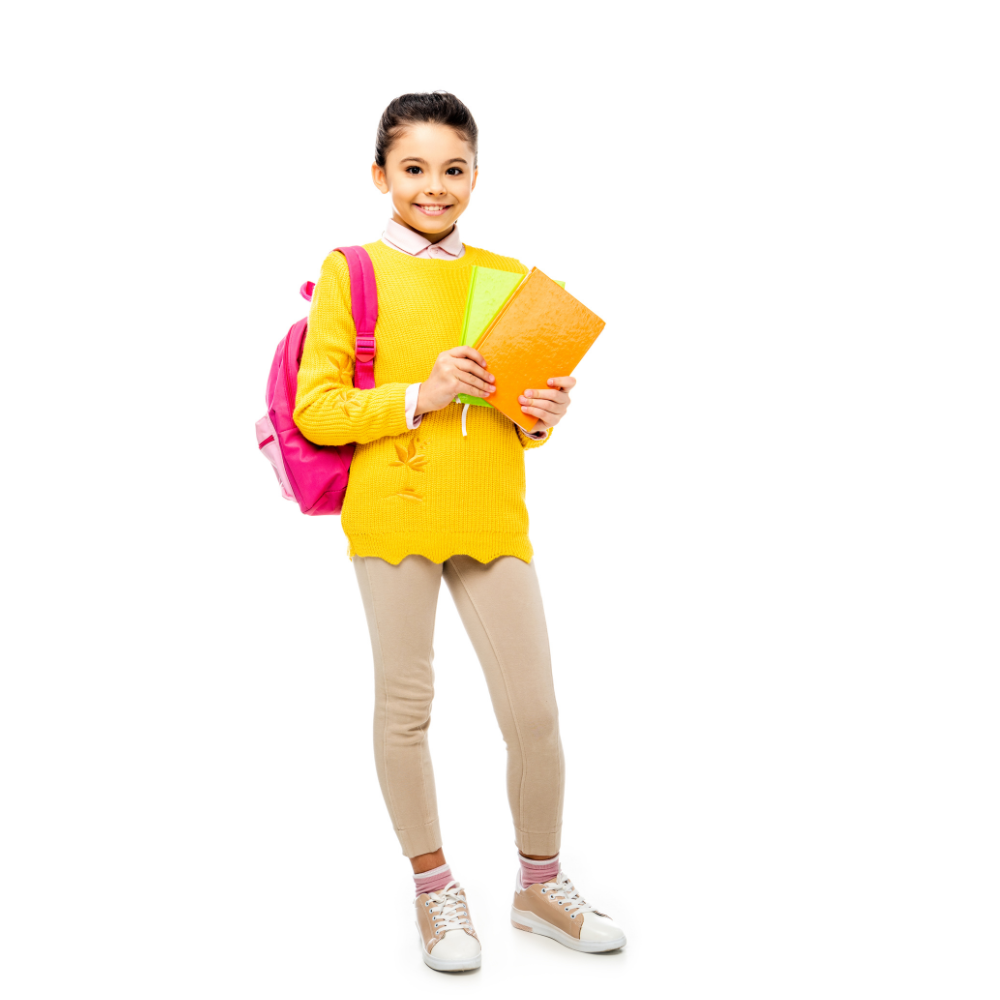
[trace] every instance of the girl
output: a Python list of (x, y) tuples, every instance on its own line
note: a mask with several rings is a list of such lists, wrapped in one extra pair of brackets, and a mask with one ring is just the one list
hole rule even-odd
[(315, 287), (298, 381), (294, 421), (308, 439), (323, 446), (357, 443), (341, 518), (371, 634), (376, 686), (374, 745), (379, 782), (397, 837), (415, 872), (416, 914), (424, 962), (440, 972), (476, 968), (482, 960), (464, 889), (452, 875), (443, 851), (427, 737), (433, 691), (433, 627), (441, 578), (447, 584), (483, 668), (508, 755), (507, 788), (520, 857), (511, 916), (514, 927), (548, 936), (578, 951), (609, 951), (625, 945), (623, 930), (582, 898), (559, 864), (564, 768), (546, 627), (528, 530), (523, 451), (545, 445), (569, 408), (573, 377), (553, 375), (546, 387), (524, 386), (521, 409), (539, 420), (530, 434), (492, 407), (460, 408), (452, 403), (460, 391), (489, 399), (494, 379), (483, 356), (472, 347), (457, 346), (472, 264), (526, 274), (521, 262), (462, 244), (455, 224), (468, 205), (477, 180), (477, 127), (467, 107), (450, 93), (406, 94), (389, 103), (379, 123), (372, 176), (377, 189), (390, 196), (393, 212), (381, 239), (364, 246), (373, 262), (378, 292), (377, 352), (372, 390), (353, 389), (355, 336), (346, 259), (336, 251), (327, 257)]

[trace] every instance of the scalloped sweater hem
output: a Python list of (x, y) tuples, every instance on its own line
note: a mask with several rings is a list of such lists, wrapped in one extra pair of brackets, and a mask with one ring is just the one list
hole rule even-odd
[(441, 563), (454, 555), (467, 555), (485, 564), (500, 556), (512, 555), (530, 564), (533, 557), (533, 548), (528, 538), (516, 533), (507, 534), (476, 531), (463, 538), (461, 533), (450, 533), (445, 536), (409, 533), (384, 533), (352, 536), (348, 544), (348, 555), (352, 562), (355, 555), (378, 557), (396, 566), (408, 555), (420, 555), (436, 563)]

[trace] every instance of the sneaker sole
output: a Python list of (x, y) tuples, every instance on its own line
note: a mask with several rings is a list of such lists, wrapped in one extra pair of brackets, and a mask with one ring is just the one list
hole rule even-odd
[(434, 971), (449, 972), (468, 971), (481, 967), (481, 952), (473, 958), (464, 960), (453, 960), (435, 959), (432, 954), (427, 952), (424, 946), (423, 939), (418, 926), (418, 938), (424, 963)]
[(576, 951), (588, 953), (599, 953), (616, 950), (623, 947), (626, 943), (626, 937), (607, 942), (587, 942), (572, 937), (562, 930), (551, 925), (534, 914), (511, 907), (511, 923), (516, 929), (548, 937)]

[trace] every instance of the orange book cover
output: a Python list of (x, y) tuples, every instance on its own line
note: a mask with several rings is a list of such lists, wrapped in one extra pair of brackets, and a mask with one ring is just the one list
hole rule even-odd
[(546, 389), (548, 377), (569, 376), (605, 327), (604, 321), (537, 268), (533, 267), (475, 345), (487, 362), (488, 369), (495, 377), (495, 391), (487, 401), (523, 428), (531, 431), (538, 420), (522, 411), (518, 398), (527, 388)]

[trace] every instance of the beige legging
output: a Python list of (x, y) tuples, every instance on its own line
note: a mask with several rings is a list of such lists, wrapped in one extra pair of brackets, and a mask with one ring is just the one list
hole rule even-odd
[(432, 766), (427, 739), (433, 690), (433, 633), (441, 576), (446, 582), (484, 671), (496, 717), (508, 749), (507, 787), (518, 847), (524, 855), (551, 856), (559, 851), (564, 783), (564, 767), (545, 618), (534, 564), (506, 555), (484, 564), (466, 555), (455, 555), (439, 564), (419, 555), (409, 555), (395, 566), (378, 557), (353, 558), (371, 636), (375, 673), (374, 749), (380, 787), (404, 854), (410, 858), (442, 847)]

